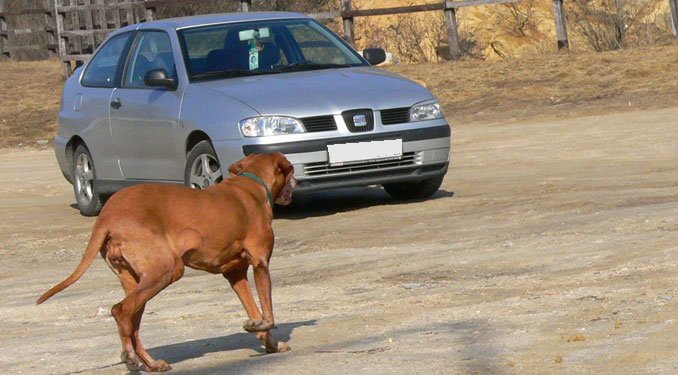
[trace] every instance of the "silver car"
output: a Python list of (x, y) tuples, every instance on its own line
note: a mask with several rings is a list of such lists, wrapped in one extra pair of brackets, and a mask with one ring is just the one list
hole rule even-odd
[(299, 192), (353, 186), (382, 185), (389, 194), (398, 199), (425, 198), (437, 191), (448, 168), (450, 149), (450, 128), (435, 97), (424, 87), (403, 77), (371, 67), (385, 60), (384, 50), (366, 49), (362, 56), (326, 27), (305, 15), (293, 13), (238, 13), (162, 20), (128, 26), (112, 33), (86, 65), (77, 69), (65, 85), (55, 145), (56, 156), (63, 174), (73, 185), (78, 207), (83, 215), (96, 215), (108, 196), (124, 187), (141, 182), (181, 183), (201, 190), (227, 177), (227, 166), (252, 153), (283, 152), (294, 165)]

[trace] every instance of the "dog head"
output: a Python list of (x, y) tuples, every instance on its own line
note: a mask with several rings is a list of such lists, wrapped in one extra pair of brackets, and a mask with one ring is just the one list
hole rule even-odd
[(269, 154), (252, 154), (230, 166), (229, 169), (230, 176), (236, 176), (244, 172), (249, 172), (258, 176), (264, 181), (274, 197), (275, 203), (282, 205), (288, 205), (291, 201), (293, 191), (296, 186), (297, 182), (294, 176), (294, 167), (281, 152)]
[[(294, 176), (294, 168), (293, 166), (282, 153), (277, 153), (273, 155), (277, 162), (276, 181), (277, 183), (272, 190), (276, 198), (275, 203), (282, 205), (287, 205), (291, 203), (293, 191), (297, 184), (296, 178)], [(278, 186), (282, 186), (279, 190), (275, 188)]]

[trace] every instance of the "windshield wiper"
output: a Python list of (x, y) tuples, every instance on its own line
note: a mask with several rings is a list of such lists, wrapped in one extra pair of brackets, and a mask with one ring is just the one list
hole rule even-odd
[(254, 71), (238, 69), (227, 69), (229, 70), (215, 71), (209, 72), (193, 75), (192, 78), (197, 81), (221, 78), (227, 78), (242, 77), (260, 75), (265, 74), (269, 74), (272, 72), (264, 71)]
[(294, 72), (298, 71), (319, 70), (323, 69), (344, 68), (353, 66), (354, 65), (344, 64), (320, 63), (316, 63), (304, 61), (293, 63), (292, 64), (278, 68), (276, 69), (280, 72)]
[(230, 78), (241, 77), (289, 72), (306, 71), (350, 67), (355, 65), (343, 64), (327, 64), (302, 61), (270, 70), (254, 70), (232, 69), (208, 72), (194, 75), (192, 77), (193, 80), (198, 81), (223, 78)]

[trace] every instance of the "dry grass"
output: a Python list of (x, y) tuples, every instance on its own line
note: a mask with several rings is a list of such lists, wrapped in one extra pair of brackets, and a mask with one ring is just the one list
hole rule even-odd
[[(678, 106), (678, 42), (661, 46), (599, 53), (561, 53), (494, 62), (473, 60), (392, 67), (388, 69), (425, 82), (443, 104), (448, 118), (456, 125), (483, 122), (513, 122), (555, 117), (566, 117), (662, 107)], [(63, 86), (57, 61), (40, 62), (0, 62), (0, 99), (0, 146), (35, 145), (36, 140), (53, 138), (61, 93)]]
[(390, 70), (424, 82), (442, 102), (448, 118), (456, 123), (522, 121), (547, 117), (566, 117), (632, 110), (678, 106), (678, 42), (662, 46), (597, 53), (593, 52), (566, 52), (494, 62), (471, 60), (441, 63), (391, 67)]
[(37, 140), (52, 140), (56, 127), (56, 118), (59, 108), (59, 103), (64, 82), (61, 75), (60, 66), (57, 61), (43, 61), (39, 62), (4, 62), (0, 63), (0, 118), (0, 146), (15, 146), (19, 144), (34, 145)]

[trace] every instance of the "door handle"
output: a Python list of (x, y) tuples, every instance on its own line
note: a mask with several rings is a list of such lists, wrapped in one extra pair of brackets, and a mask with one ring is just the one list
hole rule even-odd
[(119, 109), (122, 105), (120, 98), (114, 98), (110, 103), (111, 107), (115, 109)]

